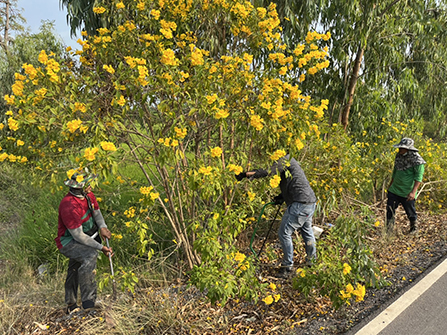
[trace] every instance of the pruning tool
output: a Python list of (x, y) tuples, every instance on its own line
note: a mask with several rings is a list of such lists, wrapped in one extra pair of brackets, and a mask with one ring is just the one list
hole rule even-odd
[(253, 234), (250, 243), (250, 249), (257, 258), (259, 258), (259, 257), (262, 252), (268, 237), (272, 229), (274, 223), (279, 212), (282, 206), (278, 206), (278, 210), (277, 210), (275, 215), (271, 222), (269, 229), (266, 235), (262, 245), (258, 253), (253, 249), (253, 243), (257, 228), (258, 228), (260, 222), (265, 209), (268, 205), (272, 205), (277, 204), (274, 202), (270, 202), (266, 204), (265, 204), (262, 209), (258, 218), (258, 220), (253, 232)]
[[(116, 288), (116, 284), (114, 276), (114, 271), (113, 266), (111, 253), (109, 253), (108, 258), (109, 256), (110, 269), (111, 267), (112, 282), (113, 294), (112, 299), (115, 300), (116, 300), (117, 293)], [(110, 248), (109, 246), (109, 242), (108, 238), (105, 238), (106, 242), (108, 248)]]

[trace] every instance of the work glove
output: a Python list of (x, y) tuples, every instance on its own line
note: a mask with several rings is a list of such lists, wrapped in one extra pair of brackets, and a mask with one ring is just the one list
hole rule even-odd
[(237, 180), (237, 181), (241, 181), (243, 179), (247, 177), (246, 174), (246, 172), (241, 172), (243, 173), (238, 174), (235, 176)]
[(282, 194), (280, 194), (276, 196), (273, 199), (273, 201), (275, 205), (280, 205), (284, 203), (284, 200)]
[(263, 178), (268, 176), (268, 172), (266, 170), (262, 169), (257, 169), (253, 171), (255, 172), (254, 175), (251, 177), (254, 179)]

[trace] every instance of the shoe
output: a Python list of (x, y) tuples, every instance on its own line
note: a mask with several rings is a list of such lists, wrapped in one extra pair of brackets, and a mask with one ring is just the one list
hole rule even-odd
[(87, 300), (82, 302), (82, 308), (85, 310), (91, 310), (95, 308), (95, 302), (91, 300)]
[(76, 304), (72, 304), (74, 305), (68, 305), (65, 309), (65, 314), (71, 314), (80, 310), (80, 307)]
[(293, 270), (291, 266), (281, 266), (277, 273), (277, 277), (282, 278), (288, 278), (292, 272)]
[(412, 234), (416, 232), (417, 230), (417, 222), (415, 219), (414, 221), (410, 221), (410, 229), (409, 233)]

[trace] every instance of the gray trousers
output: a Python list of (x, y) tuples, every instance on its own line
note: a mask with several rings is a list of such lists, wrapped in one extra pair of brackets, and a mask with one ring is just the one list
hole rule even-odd
[(60, 252), (69, 259), (68, 271), (65, 283), (65, 303), (69, 305), (77, 303), (78, 286), (80, 289), (81, 295), (81, 299), (84, 308), (90, 307), (95, 304), (97, 293), (97, 287), (95, 278), (98, 250), (79, 243), (74, 240), (59, 250)]

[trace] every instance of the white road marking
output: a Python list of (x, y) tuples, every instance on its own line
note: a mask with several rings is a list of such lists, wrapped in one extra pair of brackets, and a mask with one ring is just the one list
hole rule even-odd
[(396, 318), (409, 306), (428, 289), (443, 275), (447, 272), (447, 258), (443, 262), (428, 274), (409, 290), (405, 293), (375, 318), (358, 331), (355, 335), (376, 335), (382, 331), (386, 327)]

